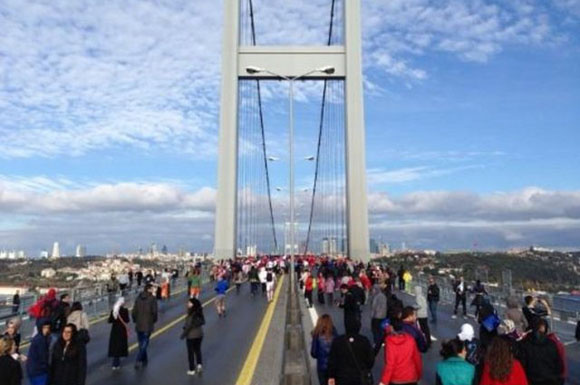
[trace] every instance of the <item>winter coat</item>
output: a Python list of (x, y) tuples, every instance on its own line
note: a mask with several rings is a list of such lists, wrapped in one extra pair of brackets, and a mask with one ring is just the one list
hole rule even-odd
[(475, 374), (475, 367), (460, 357), (456, 356), (444, 360), (438, 363), (436, 369), (436, 385), (471, 385), (473, 382)]
[(157, 303), (156, 299), (150, 293), (142, 292), (136, 299), (132, 311), (132, 316), (137, 332), (152, 333), (154, 329), (154, 325), (157, 321), (158, 316)]
[(430, 302), (439, 302), (440, 298), (440, 290), (437, 284), (431, 284), (433, 285), (429, 285), (427, 293), (427, 301)]
[(35, 377), (48, 374), (49, 370), (49, 356), (50, 336), (45, 336), (41, 333), (38, 333), (32, 340), (28, 352), (26, 364), (26, 371), (29, 378)]
[(325, 372), (328, 368), (328, 364), (332, 343), (336, 336), (336, 331), (334, 331), (330, 339), (320, 335), (316, 336), (313, 336), (311, 346), (311, 352), (310, 350), (311, 357), (317, 360), (317, 370)]
[(521, 344), (522, 364), (530, 380), (530, 384), (534, 385), (539, 384), (559, 384), (561, 375), (563, 371), (562, 364), (556, 344), (546, 336), (538, 337), (531, 333)]
[(0, 374), (1, 372), (0, 380), (0, 384), (5, 385), (20, 385), (23, 377), (21, 367), (19, 362), (13, 359), (11, 355), (5, 355), (0, 357)]
[(53, 349), (48, 381), (48, 385), (84, 385), (87, 372), (87, 363), (86, 350), (84, 344), (76, 342), (72, 342), (65, 350), (65, 343), (59, 338)]
[(215, 290), (218, 295), (225, 295), (227, 291), (228, 287), (228, 282), (225, 280), (220, 280), (222, 281), (218, 281), (218, 282), (214, 290)]
[(129, 332), (128, 325), (130, 321), (128, 308), (121, 307), (119, 311), (119, 317), (115, 320), (112, 310), (109, 316), (108, 323), (111, 323), (111, 328), (109, 340), (108, 355), (110, 357), (128, 357), (128, 334)]
[(182, 333), (180, 339), (195, 339), (203, 337), (203, 325), (205, 324), (205, 320), (204, 316), (202, 312), (195, 313), (189, 314), (186, 317)]
[(416, 325), (408, 323), (403, 322), (402, 325), (401, 332), (409, 334), (416, 342), (418, 350), (422, 353), (424, 353), (428, 350), (428, 346), (424, 335), (420, 329)]
[(406, 333), (393, 333), (386, 337), (385, 348), (385, 363), (381, 379), (382, 384), (401, 383), (410, 383), (419, 382), (422, 376), (422, 359), (416, 344), (412, 336)]
[(489, 366), (485, 363), (483, 370), (482, 377), (480, 381), (480, 385), (528, 385), (528, 381), (526, 375), (526, 373), (523, 368), (519, 361), (514, 359), (511, 371), (507, 380), (503, 382), (491, 379)]
[(387, 298), (378, 285), (374, 285), (373, 288), (373, 294), (371, 302), (371, 318), (376, 319), (383, 319), (387, 317)]
[(427, 307), (427, 302), (425, 297), (422, 292), (422, 287), (416, 285), (415, 290), (415, 300), (418, 308), (417, 313), (417, 318), (428, 318)]
[(74, 323), (78, 330), (84, 329), (88, 331), (90, 326), (89, 322), (88, 317), (86, 313), (80, 310), (76, 310), (76, 311), (71, 312), (67, 318), (67, 323), (72, 323), (73, 325)]
[(368, 339), (361, 335), (357, 334), (355, 335), (342, 335), (335, 338), (332, 343), (328, 361), (328, 378), (334, 378), (336, 385), (360, 385), (361, 373), (357, 367), (357, 363), (361, 370), (370, 371), (374, 363), (374, 353), (371, 345)]

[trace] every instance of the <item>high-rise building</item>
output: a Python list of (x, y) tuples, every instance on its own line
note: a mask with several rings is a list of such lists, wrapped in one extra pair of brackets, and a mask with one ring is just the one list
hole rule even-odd
[(329, 240), (329, 246), (328, 244), (329, 254), (334, 256), (335, 255), (337, 254), (337, 238), (335, 237), (331, 237)]
[(163, 245), (161, 253), (164, 255), (167, 255), (168, 253), (168, 249), (166, 245)]
[(47, 250), (43, 250), (42, 252), (41, 250), (39, 257), (42, 258), (49, 258), (49, 254)]
[(60, 249), (59, 242), (54, 242), (51, 255), (51, 258), (60, 258)]
[(369, 244), (370, 252), (373, 254), (378, 254), (379, 252), (379, 245), (375, 239), (373, 238), (371, 238)]
[(329, 240), (326, 236), (322, 241), (322, 254), (329, 254), (330, 250)]
[(78, 244), (76, 248), (75, 256), (79, 258), (82, 258), (86, 256), (86, 247), (82, 245)]

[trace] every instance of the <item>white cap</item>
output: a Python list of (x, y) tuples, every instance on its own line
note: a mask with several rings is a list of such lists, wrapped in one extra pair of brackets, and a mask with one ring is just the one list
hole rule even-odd
[(473, 326), (467, 323), (461, 326), (461, 329), (459, 335), (458, 333), (458, 338), (462, 341), (471, 341), (474, 337), (474, 331)]

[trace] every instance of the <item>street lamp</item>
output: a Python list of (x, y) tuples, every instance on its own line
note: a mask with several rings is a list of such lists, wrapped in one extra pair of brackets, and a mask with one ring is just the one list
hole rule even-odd
[(298, 76), (289, 77), (270, 71), (270, 70), (254, 66), (246, 66), (246, 73), (253, 75), (260, 73), (265, 73), (289, 81), (289, 165), (289, 192), (290, 226), (290, 237), (291, 289), (295, 293), (295, 286), (294, 282), (295, 278), (295, 253), (294, 249), (295, 243), (295, 231), (294, 188), (294, 150), (293, 146), (294, 138), (294, 82), (299, 79), (315, 73), (320, 73), (328, 75), (333, 75), (336, 69), (332, 66), (326, 66), (315, 69)]

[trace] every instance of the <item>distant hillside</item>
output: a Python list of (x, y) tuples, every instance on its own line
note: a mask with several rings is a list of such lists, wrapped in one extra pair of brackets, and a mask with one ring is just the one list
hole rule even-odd
[(512, 276), (512, 288), (528, 290), (530, 289), (549, 291), (568, 291), (580, 288), (580, 252), (571, 253), (526, 251), (517, 254), (507, 253), (496, 253), (470, 252), (449, 254), (439, 253), (433, 256), (420, 253), (412, 253), (398, 254), (392, 257), (380, 259), (394, 268), (398, 268), (401, 264), (415, 272), (421, 271), (427, 274), (450, 276), (450, 274), (457, 275), (463, 275), (467, 281), (473, 281), (477, 278), (502, 285), (502, 271), (510, 269)]

